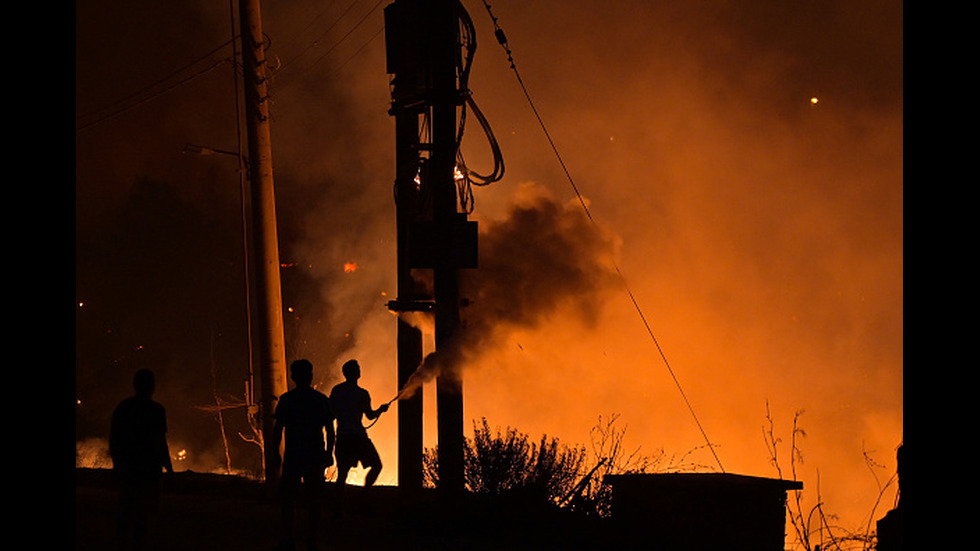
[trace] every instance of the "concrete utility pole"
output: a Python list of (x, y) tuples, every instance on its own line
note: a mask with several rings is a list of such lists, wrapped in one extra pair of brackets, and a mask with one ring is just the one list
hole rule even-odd
[[(457, 221), (459, 217), (455, 174), (457, 150), (456, 135), (457, 107), (461, 102), (456, 81), (459, 54), (457, 0), (439, 0), (430, 16), (432, 20), (431, 37), (435, 46), (430, 53), (432, 65), (432, 148), (429, 171), (432, 178), (434, 231), (436, 256), (434, 269), (435, 319), (435, 343), (437, 351), (450, 345), (459, 328), (459, 277), (454, 248)], [(464, 485), (463, 456), (463, 396), (462, 379), (458, 366), (450, 366), (439, 374), (436, 380), (439, 484), (442, 490), (461, 491)]]
[[(257, 362), (260, 373), (261, 389), (260, 413), (262, 417), (262, 442), (267, 443), (273, 430), (275, 407), (278, 399), (287, 389), (281, 287), (274, 183), (273, 178), (264, 34), (262, 30), (259, 0), (240, 0), (239, 7), (248, 149), (248, 167), (251, 203), (252, 268), (254, 267)], [(278, 457), (279, 451), (263, 444), (265, 481), (276, 484), (279, 474), (266, 468)]]
[[(420, 217), (418, 188), (415, 181), (419, 166), (419, 113), (416, 109), (400, 108), (394, 114), (396, 131), (396, 150), (395, 187), (397, 242), (397, 302), (391, 306), (393, 310), (408, 311), (428, 311), (432, 306), (422, 285), (412, 277), (409, 250), (412, 226)], [(422, 468), (423, 440), (423, 401), (422, 392), (417, 392), (410, 397), (398, 400), (398, 472), (399, 488), (421, 490), (423, 483)], [(404, 386), (423, 360), (422, 331), (399, 316), (397, 320), (397, 358), (398, 388)]]
[[(434, 311), (436, 353), (450, 345), (460, 328), (458, 270), (476, 267), (476, 228), (458, 208), (455, 174), (457, 150), (457, 109), (464, 100), (458, 85), (460, 5), (457, 0), (397, 0), (385, 8), (388, 73), (392, 75), (392, 113), (396, 122), (396, 196), (398, 239), (398, 299), (388, 306), (397, 311)], [(439, 488), (457, 492), (463, 490), (463, 408), (462, 381), (457, 366), (448, 366), (436, 378)], [(412, 399), (399, 401), (399, 485), (407, 488), (421, 487), (422, 411), (421, 394)], [(402, 321), (398, 321), (399, 385), (403, 385), (421, 363), (421, 333)], [(426, 297), (409, 273), (413, 269), (433, 269), (433, 297)]]

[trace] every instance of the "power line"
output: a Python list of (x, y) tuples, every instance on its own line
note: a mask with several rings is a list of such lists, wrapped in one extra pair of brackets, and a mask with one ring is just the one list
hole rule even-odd
[[(518, 70), (505, 35), (487, 0), (482, 0), (494, 25), (494, 33), (497, 40), (506, 52), (510, 65), (525, 96), (532, 110), (573, 190), (592, 225), (598, 226), (572, 177), (531, 97), (527, 88)], [(647, 332), (653, 342), (691, 415), (722, 472), (725, 470), (707, 434), (698, 418), (677, 377), (621, 270), (614, 259), (615, 270), (622, 281), (625, 289)]]
[(331, 53), (338, 45), (344, 41), (367, 20), (368, 17), (371, 16), (384, 1), (385, 0), (379, 0), (370, 10), (369, 9), (346, 34), (338, 40), (336, 44), (327, 51), (320, 55), (314, 62), (314, 64), (318, 63), (325, 57)]
[(372, 36), (353, 53), (343, 62), (338, 65), (335, 72), (338, 72), (342, 69), (351, 61), (356, 57), (381, 34), (384, 30), (384, 25), (382, 25)]
[[(319, 45), (320, 40), (329, 34), (340, 22), (352, 8), (360, 2), (360, 0), (353, 0), (337, 17), (332, 24), (328, 26), (325, 30), (316, 37), (291, 60), (283, 64), (279, 69), (280, 72), (289, 67), (297, 60), (306, 54), (305, 53)], [(323, 14), (322, 12), (312, 18), (309, 26), (312, 26), (313, 22), (321, 17)]]
[[(162, 85), (201, 62), (207, 59), (234, 41), (233, 39), (223, 43), (202, 56), (176, 70), (153, 83), (127, 95), (117, 100), (108, 106), (94, 110), (76, 117), (76, 132), (94, 126), (117, 116), (167, 93), (188, 82), (213, 70), (229, 59), (223, 59), (217, 60), (210, 65), (169, 85), (162, 89), (152, 92), (156, 88)], [(91, 117), (98, 117), (93, 120), (77, 125), (80, 121)], [(140, 98), (148, 93), (151, 95)]]
[[(312, 69), (328, 56), (362, 26), (385, 0), (380, 0), (376, 3), (341, 37), (322, 53), (299, 70), (299, 73), (288, 73), (284, 70), (293, 67), (296, 62), (319, 44), (320, 39), (326, 36), (347, 14), (361, 0), (355, 0), (342, 12), (330, 27), (322, 33), (305, 48), (292, 60), (282, 65), (272, 77), (277, 80), (280, 89), (294, 80), (300, 75)], [(372, 35), (370, 39), (364, 44), (341, 65), (346, 64), (381, 33), (383, 27)]]

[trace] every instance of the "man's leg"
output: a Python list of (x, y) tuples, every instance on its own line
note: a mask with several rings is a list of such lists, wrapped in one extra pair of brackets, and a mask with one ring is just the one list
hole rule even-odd
[(368, 469), (365, 478), (365, 487), (370, 487), (374, 485), (380, 474), (382, 467), (380, 456), (372, 442), (366, 438), (363, 444), (362, 457), (361, 463)]
[(284, 472), (280, 480), (280, 504), (281, 514), (280, 537), (280, 549), (285, 550), (290, 550), (294, 548), (294, 532), (295, 502), (299, 488), (299, 478), (291, 473)]
[(346, 482), (350, 469), (354, 466), (344, 463), (337, 462), (338, 468), (336, 486), (335, 516), (341, 516), (343, 512)]
[(379, 465), (374, 465), (369, 468), (365, 476), (365, 481), (364, 483), (365, 487), (369, 487), (373, 486), (380, 474), (381, 466)]
[(312, 550), (317, 549), (316, 542), (321, 512), (321, 505), (325, 483), (321, 470), (319, 474), (313, 473), (308, 481), (306, 481), (306, 488), (308, 495), (308, 519), (309, 523), (308, 544), (308, 549)]
[(295, 503), (293, 499), (283, 496), (281, 499), (281, 537), (282, 549), (289, 549), (293, 542), (293, 532), (295, 509)]

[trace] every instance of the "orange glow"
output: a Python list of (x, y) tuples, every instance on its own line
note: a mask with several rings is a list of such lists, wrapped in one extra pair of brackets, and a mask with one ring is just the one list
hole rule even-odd
[[(468, 339), (459, 365), (464, 371), (464, 428), (479, 420), (588, 447), (598, 417), (616, 414), (627, 429), (625, 447), (685, 455), (706, 468), (719, 468), (685, 402), (686, 397), (729, 473), (775, 477), (762, 431), (771, 410), (781, 461), (789, 459), (793, 414), (801, 412), (804, 493), (854, 529), (871, 510), (879, 485), (895, 471), (895, 449), (903, 438), (903, 141), (901, 3), (861, 2), (861, 8), (812, 16), (819, 3), (793, 3), (791, 24), (752, 3), (636, 2), (628, 9), (609, 9), (603, 2), (502, 2), (494, 9), (514, 46), (514, 56), (565, 166), (560, 166), (503, 53), (492, 42), (489, 22), (479, 2), (467, 2), (482, 44), (468, 84), (493, 128), (508, 167), (504, 180), (475, 190), (472, 220), (479, 222), (479, 267), (459, 273), (471, 304), (460, 309)], [(309, 315), (286, 327), (290, 358), (313, 357), (323, 389), (340, 380), (340, 364), (357, 357), (375, 407), (398, 395), (397, 325), (385, 303), (397, 297), (395, 211), (391, 188), (396, 165), (383, 41), (363, 38), (364, 47), (327, 88), (317, 78), (276, 91), (276, 157), (289, 216), (283, 255), (311, 269), (288, 280), (290, 302)], [(397, 410), (394, 406), (370, 430), (385, 465), (378, 483), (397, 483)], [(285, 58), (302, 52), (304, 21), (289, 20), (296, 8), (270, 20), (269, 36), (290, 36), (276, 44)], [(487, 166), (481, 126), (470, 116), (460, 151), (474, 167)], [(423, 384), (425, 445), (436, 445), (434, 384)], [(138, 167), (165, 163), (131, 156), (128, 147), (105, 148), (95, 140), (86, 148)], [(426, 353), (435, 349), (431, 313), (418, 313)], [(565, 176), (566, 166), (597, 224), (592, 228)], [(894, 490), (880, 500), (878, 518), (892, 503)], [(520, 221), (552, 222), (521, 231)], [(883, 468), (868, 469), (865, 453)]]
[[(512, 262), (511, 273), (499, 272), (501, 313), (529, 304), (549, 291), (529, 285), (534, 267), (553, 255), (559, 262), (548, 284), (559, 290), (581, 268), (598, 269), (615, 261), (657, 339), (653, 343), (621, 281), (580, 293), (571, 288), (550, 295), (535, 323), (520, 325), (480, 318), (493, 310), (488, 296), (466, 295), (474, 304), (462, 309), (467, 331), (487, 337), (464, 358), (464, 427), (485, 416), (489, 423), (586, 446), (599, 416), (617, 414), (627, 429), (627, 444), (648, 453), (686, 454), (705, 469), (719, 469), (658, 350), (659, 344), (727, 473), (778, 477), (768, 455), (762, 429), (770, 406), (784, 476), (791, 476), (786, 462), (795, 412), (807, 436), (798, 442), (805, 461), (798, 470), (807, 500), (817, 497), (849, 527), (857, 527), (876, 501), (879, 478), (886, 481), (895, 469), (895, 449), (903, 438), (902, 381), (902, 181), (900, 112), (854, 113), (835, 96), (833, 111), (824, 110), (824, 96), (790, 96), (796, 110), (804, 100), (812, 117), (780, 120), (754, 98), (782, 75), (754, 74), (744, 81), (759, 86), (719, 99), (711, 83), (680, 68), (668, 81), (658, 77), (660, 67), (643, 67), (593, 104), (582, 102), (575, 79), (556, 83), (553, 90), (534, 91), (535, 101), (547, 107), (547, 121), (600, 229), (614, 235), (592, 262), (582, 262), (561, 238), (570, 229), (512, 233), (509, 247), (486, 248), (498, 226), (532, 189), (574, 206), (577, 199), (557, 170), (550, 172), (554, 158), (523, 113), (527, 103), (495, 83), (513, 81), (506, 68), (474, 76), (484, 110), (493, 116), (511, 179), (477, 190), (473, 218), (480, 222), (480, 267), (460, 274), (465, 281)], [(394, 323), (370, 316), (355, 334), (369, 337), (346, 355), (362, 360), (364, 385), (377, 405), (397, 395)], [(548, 69), (598, 82), (624, 76), (597, 63), (594, 44), (580, 44)], [(397, 417), (388, 413), (370, 430), (386, 464), (381, 483), (397, 482)], [(426, 446), (436, 445), (434, 383), (423, 384)], [(528, 241), (539, 237), (554, 246), (529, 252)], [(878, 517), (893, 504), (894, 486), (882, 499)], [(884, 468), (870, 473), (863, 452)], [(425, 331), (427, 352), (433, 349), (431, 332)]]

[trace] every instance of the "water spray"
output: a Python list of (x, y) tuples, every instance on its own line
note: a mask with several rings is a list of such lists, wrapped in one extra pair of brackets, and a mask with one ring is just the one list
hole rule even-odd
[[(421, 386), (421, 383), (413, 385), (413, 383), (420, 374), (423, 366), (425, 365), (424, 361), (409, 378), (409, 379), (393, 398), (382, 405), (386, 408), (395, 402), (401, 399), (407, 398), (414, 394), (414, 391), (409, 391), (410, 388), (417, 388)], [(379, 416), (376, 418), (368, 425), (364, 428), (371, 428), (380, 418), (380, 413)]]

